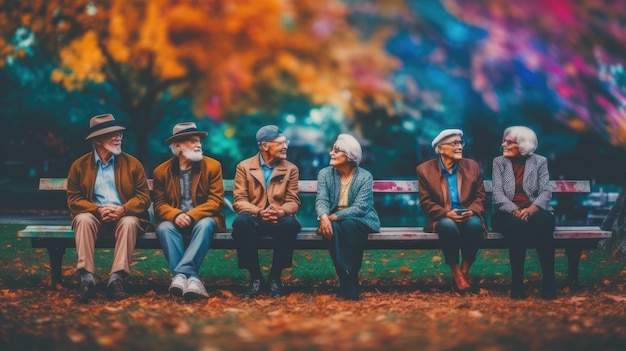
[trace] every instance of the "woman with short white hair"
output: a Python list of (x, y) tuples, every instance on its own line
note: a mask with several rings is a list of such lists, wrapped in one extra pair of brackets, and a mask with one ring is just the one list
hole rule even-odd
[(538, 144), (536, 134), (529, 128), (522, 126), (508, 127), (504, 132), (501, 145), (503, 154), (493, 160), (492, 176), (493, 182), (493, 207), (492, 226), (495, 231), (501, 232), (508, 244), (511, 270), (511, 299), (522, 299), (526, 297), (523, 284), (525, 254), (528, 247), (536, 247), (543, 274), (542, 298), (551, 299), (556, 296), (553, 235), (555, 220), (553, 210), (549, 203), (551, 198), (550, 178), (546, 158), (535, 154)]
[(317, 193), (315, 203), (315, 209), (320, 221), (317, 233), (321, 235), (326, 239), (339, 281), (338, 297), (350, 300), (358, 300), (360, 296), (360, 290), (358, 274), (362, 264), (363, 251), (369, 234), (380, 231), (380, 222), (376, 211), (373, 206), (373, 192), (372, 188), (373, 180), (371, 173), (359, 166), (362, 158), (362, 152), (360, 144), (353, 136), (346, 134), (340, 134), (329, 152), (330, 156), (330, 166), (323, 169), (318, 173)]

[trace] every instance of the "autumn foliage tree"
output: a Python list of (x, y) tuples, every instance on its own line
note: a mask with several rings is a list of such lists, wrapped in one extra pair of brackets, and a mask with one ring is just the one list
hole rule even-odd
[(396, 64), (380, 48), (383, 36), (374, 34), (374, 40), (363, 41), (346, 20), (348, 8), (339, 0), (109, 0), (32, 0), (20, 1), (0, 0), (0, 65), (4, 66), (28, 54), (31, 46), (43, 47), (52, 54), (57, 66), (50, 78), (70, 90), (84, 90), (95, 84), (107, 84), (116, 94), (117, 98), (106, 103), (116, 104), (126, 114), (137, 137), (137, 156), (146, 163), (148, 159), (148, 140), (151, 130), (163, 116), (157, 106), (182, 96), (194, 97), (194, 114), (225, 120), (259, 109), (271, 112), (277, 108), (278, 96), (298, 93), (307, 96), (313, 104), (333, 103), (349, 115), (356, 109), (367, 109), (373, 103), (390, 108), (393, 89), (386, 79), (386, 75)]

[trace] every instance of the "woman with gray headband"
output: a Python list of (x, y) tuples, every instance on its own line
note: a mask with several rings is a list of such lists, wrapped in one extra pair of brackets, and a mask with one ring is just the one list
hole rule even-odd
[(368, 171), (359, 167), (362, 156), (361, 146), (355, 138), (347, 134), (340, 134), (330, 150), (330, 166), (323, 169), (318, 173), (318, 186), (315, 204), (316, 212), (320, 221), (317, 232), (327, 240), (330, 254), (334, 264), (339, 280), (339, 286), (338, 297), (350, 300), (358, 300), (360, 296), (360, 290), (358, 274), (362, 264), (363, 250), (369, 234), (380, 231), (380, 224), (378, 215), (373, 205), (372, 176)]

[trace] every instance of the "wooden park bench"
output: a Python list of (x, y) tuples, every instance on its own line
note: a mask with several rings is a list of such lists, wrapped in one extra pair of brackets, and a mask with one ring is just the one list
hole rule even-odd
[[(62, 259), (66, 249), (75, 247), (74, 233), (70, 225), (30, 225), (18, 232), (18, 238), (29, 238), (33, 248), (46, 248), (49, 254), (52, 280), (53, 284), (61, 281), (61, 271)], [(599, 240), (611, 238), (611, 232), (602, 230), (596, 226), (557, 226), (554, 233), (554, 240), (556, 248), (565, 248), (568, 255), (568, 282), (578, 282), (578, 269), (581, 250), (585, 248), (597, 248)], [(440, 247), (437, 233), (425, 233), (421, 227), (382, 227), (380, 232), (369, 235), (366, 249), (436, 249)], [(377, 193), (416, 194), (418, 190), (418, 180), (374, 180), (373, 191)], [(316, 227), (303, 227), (297, 238), (296, 249), (325, 249), (326, 245), (316, 233)], [(556, 193), (590, 193), (590, 185), (588, 181), (575, 181), (559, 180), (551, 181), (552, 191)], [(211, 245), (211, 249), (235, 249), (234, 242), (229, 231), (214, 233)], [(41, 178), (38, 190), (66, 190), (67, 183), (65, 178)], [(154, 232), (149, 232), (137, 238), (136, 249), (160, 249), (160, 245)], [(502, 235), (491, 231), (483, 242), (483, 248), (506, 248)], [(317, 181), (301, 180), (299, 184), (299, 193), (315, 193), (317, 189)], [(100, 238), (97, 242), (98, 248), (114, 248), (114, 243), (112, 239)], [(224, 180), (225, 192), (233, 192), (233, 180)], [(272, 241), (268, 237), (262, 241), (262, 248), (272, 248)], [(491, 181), (485, 181), (486, 192), (492, 192)], [(152, 190), (152, 180), (147, 181)]]

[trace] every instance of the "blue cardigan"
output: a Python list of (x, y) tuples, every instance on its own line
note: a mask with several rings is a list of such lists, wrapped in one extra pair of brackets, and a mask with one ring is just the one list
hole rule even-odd
[[(363, 223), (374, 232), (380, 232), (380, 223), (377, 212), (374, 207), (372, 184), (373, 178), (370, 172), (361, 168), (357, 167), (348, 191), (348, 207), (340, 211), (334, 212), (339, 220), (348, 219), (355, 219)], [(319, 171), (317, 182), (317, 191), (315, 203), (315, 207), (318, 217), (324, 214), (331, 214), (338, 204), (341, 185), (340, 176), (333, 166), (329, 166)]]

